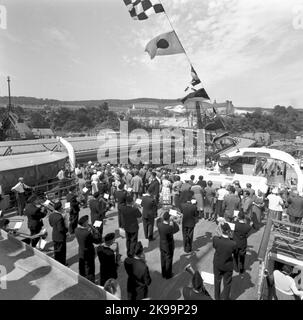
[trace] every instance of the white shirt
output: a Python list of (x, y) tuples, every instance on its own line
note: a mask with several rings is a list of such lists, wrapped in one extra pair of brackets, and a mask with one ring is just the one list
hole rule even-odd
[(222, 201), (224, 200), (224, 196), (228, 194), (229, 192), (224, 188), (220, 188), (220, 190), (219, 188), (217, 192), (218, 194), (218, 200), (222, 200)]
[(273, 194), (269, 194), (267, 197), (269, 201), (268, 208), (269, 210), (278, 211), (283, 211), (282, 205), (280, 204), (283, 204), (283, 200), (282, 199), (279, 195)]
[(31, 188), (29, 187), (23, 183), (19, 182), (10, 190), (13, 190), (19, 193), (23, 193), (25, 192), (25, 188)]
[(298, 290), (296, 286), (295, 280), (291, 277), (290, 276), (283, 273), (278, 270), (275, 270), (273, 273), (274, 277), (275, 288), (279, 291), (286, 295), (299, 295), (301, 298), (301, 300), (303, 296), (303, 292)]

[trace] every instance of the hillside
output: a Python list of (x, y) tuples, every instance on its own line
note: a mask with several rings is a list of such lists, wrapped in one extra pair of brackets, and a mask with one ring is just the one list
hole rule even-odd
[[(13, 105), (32, 105), (39, 106), (37, 105), (46, 106), (57, 106), (61, 105), (72, 106), (86, 106), (88, 107), (101, 105), (105, 101), (109, 103), (110, 106), (130, 106), (134, 104), (148, 104), (153, 105), (166, 106), (172, 104), (179, 104), (180, 102), (179, 100), (171, 99), (165, 99), (143, 98), (131, 99), (127, 100), (113, 99), (94, 100), (72, 101), (63, 101), (52, 99), (41, 99), (33, 97), (25, 97), (22, 96), (18, 97), (11, 97)], [(0, 98), (0, 104), (8, 104), (8, 98), (9, 97), (5, 96)]]

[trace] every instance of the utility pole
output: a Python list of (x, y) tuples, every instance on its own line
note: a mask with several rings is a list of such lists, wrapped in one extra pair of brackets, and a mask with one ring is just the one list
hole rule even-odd
[(11, 111), (11, 99), (10, 84), (10, 78), (8, 75), (7, 79), (8, 85), (8, 92), (9, 100), (8, 107), (8, 111)]

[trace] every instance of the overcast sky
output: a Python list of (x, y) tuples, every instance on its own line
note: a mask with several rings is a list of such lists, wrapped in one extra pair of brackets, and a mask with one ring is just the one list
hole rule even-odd
[[(164, 98), (179, 98), (184, 96), (184, 89), (190, 80), (190, 68), (185, 55), (159, 56), (151, 60), (144, 50), (146, 43), (154, 37), (171, 29), (163, 13), (151, 16), (148, 20), (138, 21), (132, 20), (122, 0), (1, 0), (0, 4), (7, 7), (7, 30), (0, 29), (0, 95), (7, 95), (5, 78), (9, 74), (12, 79), (12, 95), (71, 100), (119, 98), (124, 99), (143, 97)], [(162, 0), (164, 7), (171, 18), (176, 31), (179, 36), (211, 99), (219, 102), (231, 99), (236, 107), (272, 107), (277, 104), (303, 108), (303, 29), (293, 27), (298, 8), (303, 5), (303, 0)]]

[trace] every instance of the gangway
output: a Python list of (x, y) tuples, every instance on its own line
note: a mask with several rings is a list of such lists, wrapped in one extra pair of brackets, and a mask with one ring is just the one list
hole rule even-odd
[(267, 292), (266, 279), (267, 273), (272, 274), (273, 270), (273, 262), (277, 261), (286, 264), (303, 268), (303, 224), (299, 225), (287, 222), (269, 218), (266, 225), (258, 252), (259, 268), (258, 286), (257, 295), (258, 300), (262, 299), (266, 299)]

